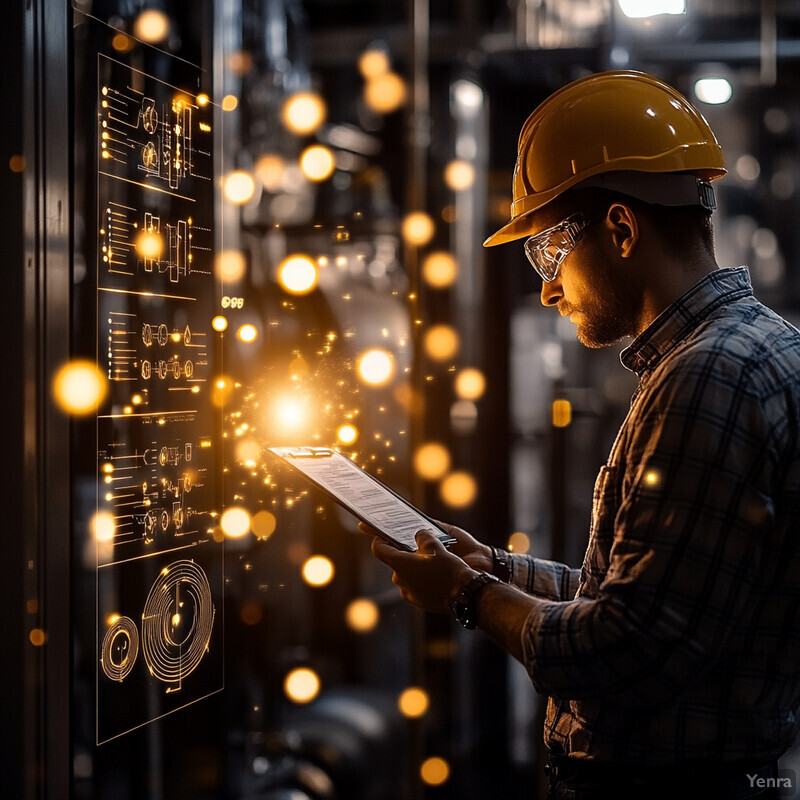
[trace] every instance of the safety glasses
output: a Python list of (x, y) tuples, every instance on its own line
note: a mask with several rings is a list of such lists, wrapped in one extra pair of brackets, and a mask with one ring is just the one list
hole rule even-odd
[(577, 212), (566, 218), (556, 225), (528, 238), (524, 245), (525, 252), (531, 264), (544, 281), (549, 283), (556, 278), (560, 265), (582, 238), (584, 229), (604, 217), (589, 218), (583, 212)]

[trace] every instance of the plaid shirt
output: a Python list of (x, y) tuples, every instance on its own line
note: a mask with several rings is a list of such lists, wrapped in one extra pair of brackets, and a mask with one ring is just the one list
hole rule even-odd
[(512, 556), (512, 582), (544, 600), (530, 613), (523, 635), (524, 662), (535, 687), (550, 696), (545, 725), (547, 747), (574, 757), (652, 765), (695, 759), (771, 759), (783, 753), (796, 737), (800, 711), (800, 332), (754, 298), (746, 268), (721, 269), (707, 276), (655, 320), (621, 355), (622, 364), (639, 375), (639, 384), (607, 462), (597, 477), (588, 547), (581, 570), (523, 555)]

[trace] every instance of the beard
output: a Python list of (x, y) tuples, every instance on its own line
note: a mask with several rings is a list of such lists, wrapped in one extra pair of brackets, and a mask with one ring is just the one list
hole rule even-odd
[(579, 302), (575, 304), (561, 300), (558, 307), (559, 312), (565, 316), (575, 315), (573, 322), (576, 326), (577, 339), (585, 346), (594, 349), (605, 347), (629, 336), (635, 336), (637, 324), (634, 311), (637, 306), (632, 292), (628, 287), (620, 285), (620, 281), (613, 281), (610, 275), (599, 272), (593, 276), (591, 291), (587, 291)]

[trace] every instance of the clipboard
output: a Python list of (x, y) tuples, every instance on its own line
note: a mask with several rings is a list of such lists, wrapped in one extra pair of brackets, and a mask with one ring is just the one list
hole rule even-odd
[(337, 451), (331, 448), (302, 446), (298, 447), (272, 447), (268, 450), (306, 478), (359, 519), (374, 528), (381, 537), (400, 549), (411, 552), (418, 550), (414, 536), (421, 529), (430, 530), (443, 544), (448, 545), (457, 542), (444, 529), (398, 494)]

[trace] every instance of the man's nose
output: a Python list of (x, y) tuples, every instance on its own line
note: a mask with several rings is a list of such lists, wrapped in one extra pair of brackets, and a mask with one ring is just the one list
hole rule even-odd
[(543, 281), (541, 292), (541, 301), (544, 306), (555, 306), (563, 296), (561, 285), (560, 277), (556, 276), (554, 280), (547, 282)]

